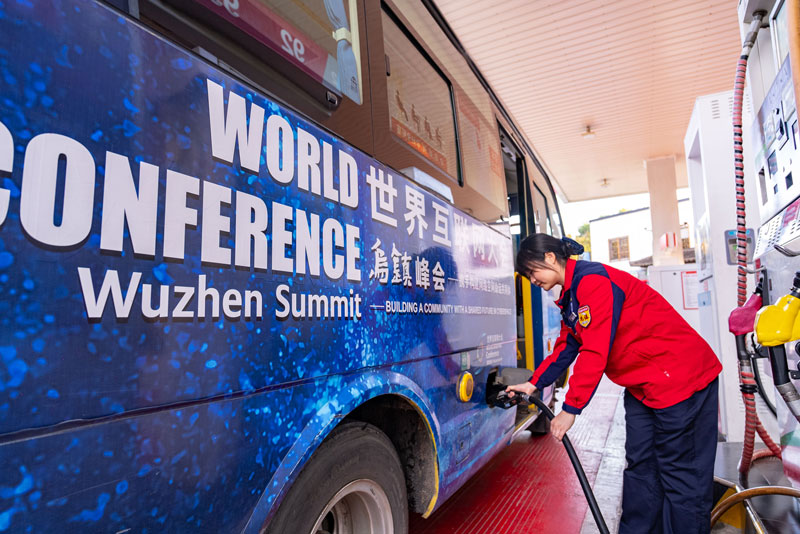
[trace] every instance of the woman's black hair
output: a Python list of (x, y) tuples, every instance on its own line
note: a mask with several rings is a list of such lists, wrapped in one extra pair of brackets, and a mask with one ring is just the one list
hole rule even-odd
[(538, 233), (526, 237), (520, 244), (520, 248), (516, 258), (516, 270), (524, 274), (530, 271), (532, 267), (545, 265), (545, 254), (549, 252), (554, 254), (559, 264), (564, 266), (570, 256), (583, 254), (584, 248), (581, 244), (567, 237), (559, 239), (544, 233)]

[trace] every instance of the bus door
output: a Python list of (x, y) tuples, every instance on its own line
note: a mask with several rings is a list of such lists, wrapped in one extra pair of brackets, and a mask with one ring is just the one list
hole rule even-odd
[[(541, 297), (539, 288), (533, 286), (527, 278), (515, 272), (517, 343), (517, 369), (505, 369), (502, 371), (504, 384), (519, 383), (529, 379), (537, 361), (541, 361), (541, 344), (535, 341), (541, 339), (541, 313), (536, 312), (541, 309)], [(529, 192), (525, 160), (520, 151), (506, 132), (501, 129), (500, 139), (509, 208), (509, 220), (514, 257), (518, 251), (521, 240), (531, 233), (536, 231), (536, 223)], [(535, 407), (518, 406), (516, 418), (516, 428), (525, 427), (537, 411)]]
[[(534, 308), (540, 312), (535, 320), (536, 340), (536, 347), (534, 361), (535, 366), (539, 365), (543, 358), (547, 357), (552, 351), (561, 331), (561, 313), (555, 302), (559, 299), (560, 289), (552, 289), (547, 292), (537, 288), (532, 292), (537, 295), (532, 299)], [(536, 221), (536, 232), (542, 232), (558, 237), (560, 225), (554, 222), (555, 210), (551, 211), (547, 198), (544, 193), (535, 182), (529, 180), (533, 185), (531, 193), (534, 217)], [(560, 377), (556, 382), (557, 387), (561, 387), (566, 382), (568, 370), (564, 376)]]
[[(500, 141), (504, 168), (509, 207), (509, 219), (514, 254), (515, 258), (522, 238), (536, 231), (537, 223), (529, 191), (524, 158), (508, 134), (501, 129)], [(515, 272), (515, 280), (517, 300), (517, 367), (533, 371), (537, 361), (541, 361), (541, 355), (537, 353), (537, 344), (534, 340), (541, 339), (541, 314), (533, 311), (541, 309), (541, 298), (539, 289), (532, 285), (528, 279)]]

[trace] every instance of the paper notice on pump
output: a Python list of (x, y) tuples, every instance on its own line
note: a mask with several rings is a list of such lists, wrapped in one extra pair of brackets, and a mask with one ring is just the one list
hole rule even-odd
[(681, 277), (683, 301), (683, 307), (685, 310), (698, 309), (698, 276), (697, 271), (686, 271), (681, 273)]

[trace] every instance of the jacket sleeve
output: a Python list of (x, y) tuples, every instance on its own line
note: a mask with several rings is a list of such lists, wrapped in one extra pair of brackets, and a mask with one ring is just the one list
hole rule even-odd
[(563, 404), (563, 410), (573, 414), (579, 414), (593, 396), (605, 370), (615, 335), (624, 300), (624, 293), (610, 282), (608, 277), (593, 274), (583, 277), (577, 289), (577, 299), (580, 304), (578, 322), (576, 327), (580, 341), (580, 353), (569, 381), (569, 388)]
[(530, 380), (539, 390), (552, 384), (570, 366), (577, 356), (579, 345), (576, 339), (572, 336), (568, 327), (562, 321), (561, 331), (551, 354), (538, 366)]

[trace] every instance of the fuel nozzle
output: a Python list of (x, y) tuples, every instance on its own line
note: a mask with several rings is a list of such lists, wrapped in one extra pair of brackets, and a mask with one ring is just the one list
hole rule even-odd
[(754, 328), (757, 342), (762, 345), (769, 347), (773, 347), (800, 339), (800, 321), (798, 321), (798, 313), (800, 313), (800, 270), (794, 275), (793, 285), (789, 293), (779, 298), (775, 304), (763, 307), (756, 315)]
[(729, 314), (729, 331), (736, 336), (743, 336), (752, 332), (754, 327), (756, 316), (763, 304), (762, 295), (762, 285), (760, 281), (753, 293), (744, 305), (736, 308)]
[(796, 296), (800, 296), (800, 271), (796, 271), (793, 279), (792, 286), (790, 293)]
[(784, 344), (800, 339), (800, 270), (794, 276), (793, 285), (789, 293), (779, 298), (775, 304), (763, 307), (756, 315), (755, 326), (756, 342), (767, 347), (773, 375), (773, 381), (776, 387), (796, 418), (800, 421), (800, 397), (790, 380), (786, 355)]
[(747, 334), (753, 332), (756, 317), (763, 304), (762, 293), (762, 285), (760, 281), (753, 293), (744, 305), (736, 308), (730, 313), (728, 321), (729, 325), (729, 331), (735, 336), (737, 351), (737, 356), (740, 362), (749, 362), (750, 358), (750, 353), (747, 348), (746, 339)]
[(519, 404), (531, 404), (532, 402), (530, 397), (523, 393), (515, 391), (513, 396), (509, 395), (509, 393), (504, 390), (498, 393), (493, 403), (496, 406), (504, 409), (508, 409)]

